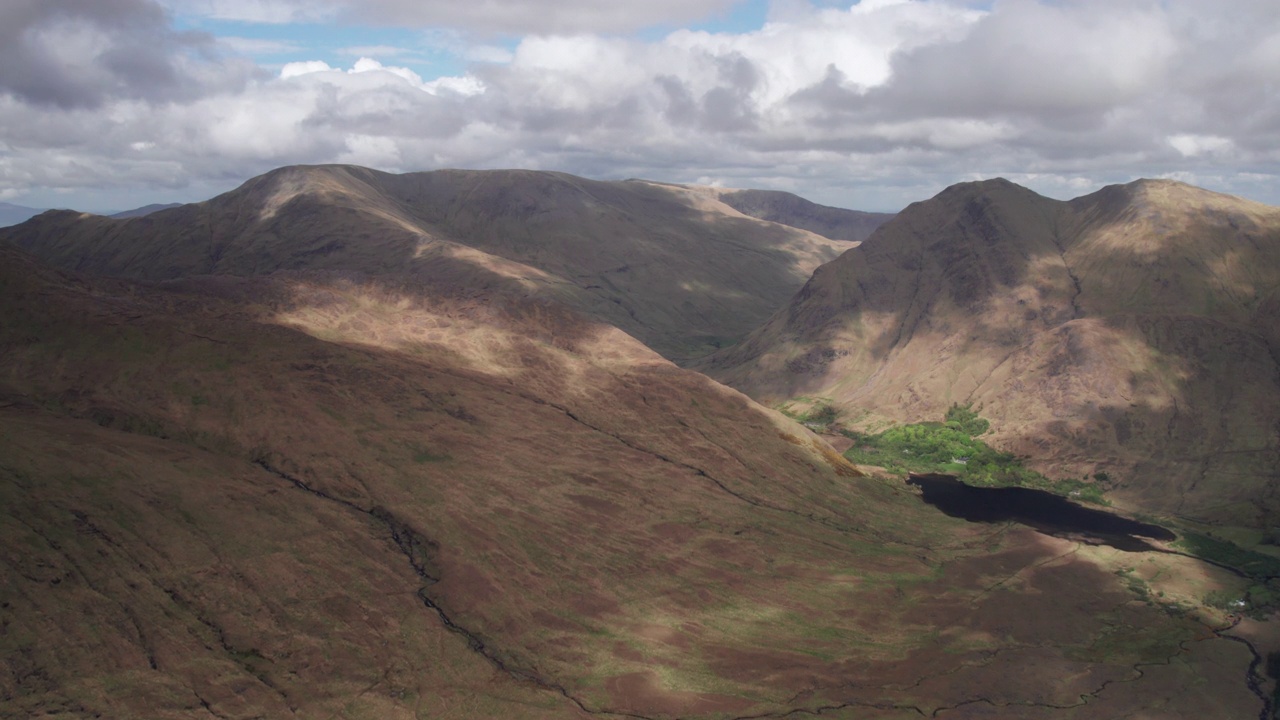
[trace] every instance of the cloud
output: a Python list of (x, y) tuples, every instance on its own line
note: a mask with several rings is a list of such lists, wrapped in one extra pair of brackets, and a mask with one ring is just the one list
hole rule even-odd
[(603, 2), (599, 0), (475, 0), (468, 2), (453, 0), (241, 0), (166, 0), (170, 7), (217, 19), (273, 23), (334, 21), (364, 24), (378, 24), (426, 28), (457, 28), (474, 31), (515, 35), (565, 33), (617, 33), (657, 26), (674, 26), (703, 19), (725, 11), (740, 0), (647, 0), (643, 2)]
[[(1005, 175), (1061, 197), (1140, 176), (1194, 176), (1225, 190), (1280, 202), (1280, 19), (1269, 0), (1238, 0), (1227, 14), (1205, 0), (997, 0), (988, 6), (949, 0), (868, 0), (844, 8), (779, 3), (765, 26), (746, 34), (678, 30), (656, 40), (606, 34), (599, 29), (716, 12), (725, 2), (658, 3), (647, 9), (598, 9), (627, 19), (527, 20), (528, 27), (567, 30), (527, 34), (507, 48), (472, 41), (474, 28), (501, 29), (496, 21), (467, 18), (497, 11), (484, 0), (460, 8), (369, 0), (370, 15), (416, 24), (453, 23), (455, 27), (426, 30), (427, 45), (484, 60), (453, 76), (425, 79), (398, 46), (350, 48), (357, 61), (339, 68), (319, 60), (285, 65), (279, 72), (247, 72), (208, 49), (208, 38), (175, 32), (157, 6), (144, 0), (41, 3), (22, 1), (4, 7), (15, 27), (36, 28), (41, 62), (13, 65), (34, 52), (6, 42), (0, 76), (0, 118), (9, 148), (0, 154), (0, 190), (213, 182), (246, 177), (286, 163), (356, 162), (399, 171), (444, 167), (524, 167), (556, 169), (597, 177), (640, 177), (786, 188), (829, 203), (873, 209), (896, 208), (973, 175)], [(280, 15), (292, 5), (231, 0), (199, 0), (218, 11)], [(107, 50), (151, 43), (137, 64), (100, 59)], [(505, 3), (512, 29), (534, 8), (557, 14), (548, 4)], [(296, 11), (341, 18), (344, 3), (319, 1)], [(84, 26), (95, 39), (67, 56), (56, 54)]]
[(448, 54), (473, 62), (496, 63), (508, 63), (514, 58), (510, 49), (501, 45), (480, 41), (474, 36), (453, 28), (433, 28), (423, 31), (423, 44), (436, 51)]
[(332, 20), (337, 13), (340, 3), (335, 0), (315, 0), (311, 3), (300, 0), (162, 0), (165, 6), (173, 11), (189, 13), (211, 19), (257, 23), (282, 24), (297, 22), (322, 22)]
[(360, 57), (372, 57), (395, 58), (418, 55), (417, 51), (408, 48), (386, 45), (371, 45), (367, 46), (351, 46), (338, 49), (338, 54)]
[(174, 31), (163, 9), (151, 0), (8, 0), (0, 6), (0, 91), (31, 103), (64, 108), (95, 107), (111, 99), (168, 100), (195, 97), (219, 84), (234, 86), (251, 74), (249, 65), (233, 62), (222, 63), (216, 59), (213, 38), (203, 33)]
[[(441, 77), (426, 83), (420, 75), (408, 68), (386, 65), (369, 57), (360, 57), (346, 74), (373, 73), (383, 75), (382, 83), (386, 88), (400, 84), (407, 86), (396, 89), (402, 91), (412, 88), (434, 96), (442, 93), (467, 96), (481, 94), (485, 87), (473, 77)], [(283, 81), (307, 75), (323, 76), (316, 81), (327, 84), (334, 93), (340, 93), (351, 88), (342, 79), (343, 71), (334, 68), (322, 61), (303, 61), (284, 64), (278, 77)], [(398, 78), (401, 84), (391, 78)]]
[(302, 51), (303, 47), (298, 43), (290, 41), (230, 36), (221, 36), (216, 39), (218, 45), (224, 47), (233, 53), (245, 55), (271, 55), (292, 54)]
[(287, 63), (282, 68), (280, 72), (280, 78), (286, 80), (291, 78), (314, 73), (325, 72), (329, 72), (335, 70), (327, 62), (316, 60), (314, 61), (303, 61)]
[(1022, 0), (1003, 3), (980, 21), (961, 39), (913, 49), (895, 57), (892, 84), (877, 101), (908, 112), (970, 117), (987, 117), (1014, 114), (1048, 117), (1054, 114), (1102, 113), (1115, 106), (1138, 99), (1152, 88), (1166, 86), (1177, 44), (1169, 18), (1155, 4), (1087, 1), (1058, 6)]
[(1168, 137), (1168, 142), (1185, 157), (1194, 157), (1208, 153), (1218, 153), (1229, 151), (1233, 144), (1231, 140), (1225, 137), (1187, 134), (1180, 134)]

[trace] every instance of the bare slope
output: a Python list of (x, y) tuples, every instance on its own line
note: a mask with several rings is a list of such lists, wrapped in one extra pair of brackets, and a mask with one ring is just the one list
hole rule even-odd
[(628, 332), (670, 358), (687, 359), (730, 343), (761, 323), (802, 285), (814, 269), (851, 245), (801, 230), (754, 219), (678, 187), (640, 182), (598, 182), (558, 173), (523, 171), (446, 171), (393, 175), (351, 166), (283, 167), (209, 201), (122, 221), (67, 212), (46, 214), (1, 236), (64, 268), (138, 279), (159, 280), (194, 274), (261, 274), (283, 269), (327, 269), (368, 273), (420, 273), (429, 282), (447, 265), (460, 272), (477, 260), (519, 282), (531, 293), (556, 298)]
[(1002, 179), (954, 186), (928, 201), (914, 204), (856, 249), (820, 269), (789, 305), (740, 345), (710, 358), (707, 372), (765, 401), (804, 395), (829, 396), (862, 422), (936, 420), (951, 403), (976, 403), (993, 422), (996, 442), (1061, 476), (1106, 471), (1115, 483), (1115, 494), (1150, 509), (1266, 527), (1280, 522), (1274, 495), (1280, 485), (1280, 450), (1275, 429), (1280, 422), (1280, 210), (1168, 181), (1138, 181), (1067, 202), (1052, 201)]
[[(432, 285), (305, 271), (260, 278), (202, 277), (157, 287), (63, 276), (0, 244), (0, 716), (135, 717), (540, 717), (727, 718), (816, 714), (865, 718), (962, 717), (991, 712), (1010, 718), (1233, 717), (1256, 717), (1264, 703), (1245, 685), (1251, 656), (1243, 645), (1217, 638), (1196, 616), (1149, 607), (1113, 571), (1112, 554), (1020, 530), (969, 526), (937, 514), (900, 489), (856, 474), (805, 430), (697, 374), (678, 369), (621, 333), (497, 280), (486, 291), (442, 281)], [(1222, 580), (1194, 571), (1193, 596)], [(1145, 558), (1129, 561), (1162, 578), (1170, 573)]]

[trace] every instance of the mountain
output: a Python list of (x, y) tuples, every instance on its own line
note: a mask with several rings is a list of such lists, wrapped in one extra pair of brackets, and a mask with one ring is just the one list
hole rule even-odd
[(169, 203), (167, 204), (151, 204), (130, 210), (115, 213), (110, 215), (111, 218), (120, 219), (125, 219), (146, 216), (162, 210), (173, 209), (181, 206), (181, 203)]
[(43, 212), (43, 209), (31, 208), (4, 202), (0, 202), (0, 227), (4, 227), (19, 224)]
[(11, 246), (0, 248), (0, 629), (0, 715), (7, 717), (561, 717), (714, 718), (824, 714), (886, 719), (993, 711), (1003, 717), (1056, 718), (1087, 704), (1090, 718), (1132, 717), (1136, 709), (1168, 718), (1253, 717), (1261, 712), (1248, 647), (1217, 634), (1222, 618), (1140, 602), (1132, 588), (1145, 577), (1173, 604), (1231, 580), (1195, 569), (1192, 588), (1160, 583), (1187, 571), (1177, 555), (1144, 555), (1140, 577), (1116, 552), (1019, 529), (965, 524), (921, 504), (900, 482), (863, 477), (805, 429), (698, 374), (677, 368), (619, 331), (500, 281), (478, 291), (480, 271), (427, 283), (330, 271), (280, 271), (268, 277), (202, 276), (155, 284), (89, 278), (50, 270)]
[(861, 241), (894, 216), (890, 213), (872, 213), (820, 205), (793, 194), (780, 191), (747, 189), (743, 190), (724, 190), (718, 192), (720, 201), (746, 215), (760, 219), (800, 228), (832, 239), (855, 241)]
[(910, 206), (858, 247), (819, 269), (791, 302), (742, 343), (707, 359), (702, 369), (767, 403), (803, 395), (829, 398), (861, 426), (938, 419), (952, 403), (971, 403), (992, 421), (995, 444), (1029, 459), (1053, 477), (1105, 474), (1112, 498), (1148, 510), (1253, 527), (1280, 525), (1280, 446), (1280, 209), (1167, 181), (1142, 180), (1065, 202), (1047, 199), (1003, 179), (952, 186), (933, 199)]
[(472, 257), (527, 292), (562, 301), (625, 331), (672, 359), (685, 360), (729, 344), (760, 324), (804, 283), (814, 269), (852, 245), (798, 229), (747, 217), (712, 197), (683, 188), (640, 181), (598, 182), (558, 173), (523, 171), (444, 171), (395, 175), (349, 166), (287, 167), (246, 182), (242, 187), (206, 202), (160, 211), (140, 218), (117, 220), (69, 212), (46, 214), (0, 236), (64, 268), (136, 279), (161, 280), (194, 274), (260, 274), (287, 269), (326, 269), (369, 273), (422, 272), (435, 278), (447, 264), (456, 272), (472, 273)]

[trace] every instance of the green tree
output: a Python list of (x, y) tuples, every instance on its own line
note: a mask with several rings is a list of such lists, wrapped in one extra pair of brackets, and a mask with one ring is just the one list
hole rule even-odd
[(963, 405), (953, 404), (948, 410), (945, 417), (947, 425), (963, 432), (970, 437), (976, 437), (985, 433), (990, 429), (990, 423), (972, 410), (972, 404)]

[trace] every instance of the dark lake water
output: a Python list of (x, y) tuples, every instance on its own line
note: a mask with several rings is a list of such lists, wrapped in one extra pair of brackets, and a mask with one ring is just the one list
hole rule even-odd
[(911, 475), (907, 482), (920, 488), (925, 502), (936, 507), (947, 515), (973, 522), (997, 523), (1013, 521), (1026, 525), (1046, 534), (1109, 546), (1126, 551), (1139, 551), (1156, 549), (1142, 538), (1164, 541), (1172, 541), (1176, 536), (1166, 528), (1121, 517), (1105, 511), (1082, 506), (1066, 498), (1043, 491), (1025, 488), (982, 488), (965, 485), (953, 477), (944, 475)]

